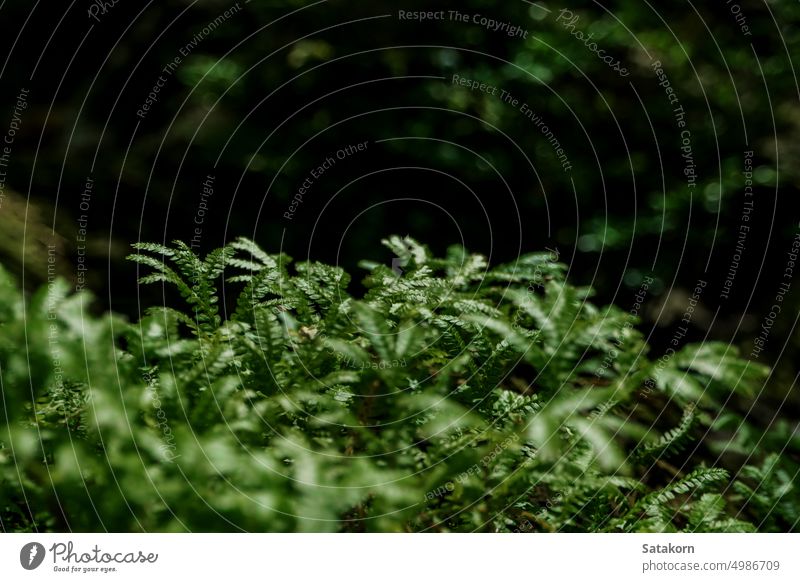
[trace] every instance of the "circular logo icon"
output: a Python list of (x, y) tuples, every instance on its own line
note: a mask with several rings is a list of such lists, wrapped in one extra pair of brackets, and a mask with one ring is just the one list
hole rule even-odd
[(44, 546), (37, 542), (30, 542), (23, 546), (20, 552), (20, 562), (23, 568), (27, 570), (33, 570), (40, 566), (44, 559), (46, 554)]

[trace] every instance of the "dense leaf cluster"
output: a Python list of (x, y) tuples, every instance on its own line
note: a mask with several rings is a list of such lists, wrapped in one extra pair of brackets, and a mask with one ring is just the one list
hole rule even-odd
[(26, 302), (6, 271), (0, 271), (0, 524), (3, 530), (222, 531), (783, 531), (797, 528), (800, 497), (796, 486), (798, 438), (780, 424), (767, 435), (751, 427), (728, 403), (755, 395), (768, 370), (738, 358), (734, 348), (721, 344), (686, 345), (668, 356), (653, 360), (630, 312), (592, 304), (590, 289), (571, 286), (564, 279), (565, 268), (549, 253), (532, 254), (490, 269), (485, 258), (454, 246), (440, 259), (414, 240), (392, 237), (385, 242), (404, 269), (369, 262), (363, 298), (348, 294), (349, 275), (340, 268), (269, 254), (242, 238), (199, 259), (187, 245), (138, 244), (131, 258), (147, 269), (141, 281), (177, 289), (184, 303), (152, 308), (136, 323), (91, 314), (87, 293), (69, 294), (66, 283), (56, 279)]

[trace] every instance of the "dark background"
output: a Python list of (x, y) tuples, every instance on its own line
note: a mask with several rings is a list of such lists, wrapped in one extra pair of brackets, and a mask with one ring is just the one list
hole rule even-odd
[[(207, 174), (216, 176), (198, 244), (205, 252), (237, 236), (251, 236), (267, 250), (339, 264), (354, 272), (360, 259), (392, 261), (379, 239), (391, 234), (412, 235), (439, 252), (459, 242), (499, 263), (546, 246), (558, 249), (573, 282), (595, 286), (598, 298), (629, 310), (644, 275), (656, 276), (641, 322), (657, 351), (669, 343), (698, 279), (708, 281), (686, 340), (719, 339), (737, 344), (748, 354), (773, 303), (798, 226), (798, 134), (800, 107), (796, 70), (800, 6), (795, 2), (738, 2), (751, 35), (744, 34), (727, 3), (551, 3), (464, 1), (456, 3), (251, 1), (202, 38), (169, 77), (144, 120), (136, 115), (166, 65), (233, 2), (163, 0), (147, 3), (121, 0), (94, 21), (87, 14), (92, 2), (36, 4), (15, 0), (0, 7), (1, 55), (0, 132), (5, 133), (20, 88), (30, 88), (29, 104), (14, 142), (0, 219), (0, 259), (23, 277), (29, 290), (47, 280), (45, 243), (57, 244), (59, 273), (76, 281), (78, 218), (88, 215), (87, 282), (105, 307), (135, 317), (141, 306), (161, 302), (159, 289), (137, 289), (135, 268), (124, 259), (134, 241), (191, 240)], [(776, 365), (771, 398), (796, 417), (796, 401), (780, 404), (795, 382), (798, 347), (795, 329), (800, 281), (794, 281), (760, 359)], [(506, 89), (541, 116), (568, 156), (572, 170), (565, 172), (543, 133), (518, 110), (494, 97), (451, 84), (453, 73)], [(400, 21), (397, 10), (441, 10), (483, 15), (527, 29), (528, 39), (514, 38), (471, 23)], [(697, 178), (695, 187), (687, 188), (679, 129), (667, 96), (650, 64), (659, 60), (686, 114)], [(283, 218), (294, 194), (312, 170), (342, 147), (368, 141), (367, 150), (338, 161), (307, 191), (292, 220)], [(580, 17), (575, 25), (631, 73), (624, 78), (604, 63), (556, 19), (563, 7)], [(721, 296), (741, 224), (750, 226), (728, 299)], [(753, 211), (744, 224), (744, 152), (754, 150)], [(95, 181), (88, 213), (79, 209), (87, 176)]]

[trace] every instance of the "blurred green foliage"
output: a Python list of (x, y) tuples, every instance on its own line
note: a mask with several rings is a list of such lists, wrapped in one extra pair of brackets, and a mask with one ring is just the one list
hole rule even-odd
[[(412, 239), (392, 237), (383, 242), (396, 256), (395, 269), (368, 261), (363, 299), (348, 294), (349, 275), (340, 268), (267, 253), (244, 238), (200, 258), (186, 245), (139, 244), (131, 258), (146, 269), (141, 281), (176, 288), (184, 302), (152, 308), (136, 323), (88, 313), (89, 294), (70, 295), (64, 282), (56, 279), (26, 302), (9, 274), (0, 270), (0, 379), (3, 391), (0, 437), (0, 527), (8, 531), (789, 531), (798, 525), (797, 438), (778, 427), (765, 439), (730, 402), (759, 388), (768, 370), (738, 359), (735, 348), (718, 344), (688, 345), (667, 359), (653, 360), (631, 314), (590, 302), (591, 288), (570, 286), (552, 253), (535, 253), (489, 269), (486, 258), (452, 246), (443, 260)], [(222, 293), (236, 295), (235, 309), (226, 310), (220, 299)], [(736, 468), (738, 449), (747, 451), (743, 469)], [(775, 454), (771, 438), (788, 445)]]

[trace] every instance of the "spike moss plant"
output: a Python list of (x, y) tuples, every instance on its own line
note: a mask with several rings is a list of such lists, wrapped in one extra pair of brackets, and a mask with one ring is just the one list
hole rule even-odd
[(592, 304), (591, 291), (565, 282), (565, 267), (547, 253), (526, 255), (509, 264), (489, 267), (484, 257), (454, 246), (440, 259), (415, 241), (393, 237), (385, 241), (404, 269), (366, 262), (365, 294), (358, 299), (347, 292), (350, 276), (340, 268), (269, 254), (244, 238), (200, 258), (186, 245), (137, 244), (131, 259), (142, 266), (142, 283), (173, 287), (183, 299), (150, 309), (134, 324), (115, 316), (94, 316), (87, 292), (71, 294), (65, 281), (55, 280), (27, 300), (5, 270), (0, 271), (0, 530), (11, 531), (476, 531), (488, 532), (787, 531), (798, 529), (797, 436), (780, 422), (765, 433), (746, 421), (747, 404), (763, 386), (767, 369), (739, 358), (733, 346), (714, 343), (685, 345), (655, 359), (629, 311)]

